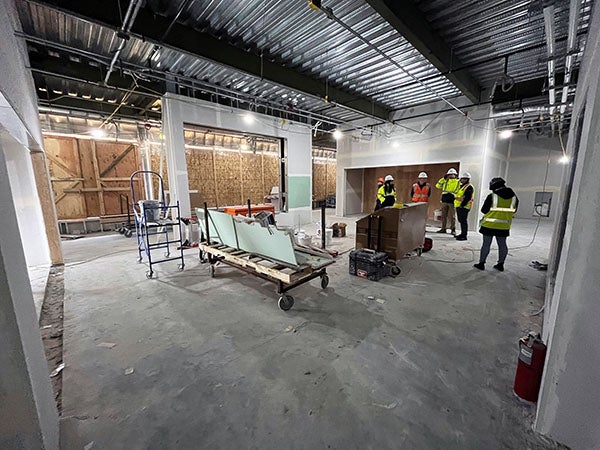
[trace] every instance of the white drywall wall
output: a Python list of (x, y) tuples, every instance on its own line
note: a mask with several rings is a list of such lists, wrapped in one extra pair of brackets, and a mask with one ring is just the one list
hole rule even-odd
[[(549, 291), (546, 303), (544, 337), (548, 344), (548, 352), (538, 407), (538, 413), (535, 426), (536, 430), (576, 450), (600, 449), (600, 391), (596, 385), (600, 377), (600, 342), (598, 338), (598, 325), (600, 321), (600, 303), (598, 299), (598, 268), (600, 264), (600, 240), (597, 233), (600, 227), (600, 142), (600, 75), (600, 11), (594, 9), (579, 78), (567, 148), (567, 154), (572, 155), (578, 150), (572, 181), (572, 191), (566, 201), (568, 205), (564, 238), (555, 233), (553, 240), (562, 244), (559, 252), (553, 252), (553, 256), (560, 254), (553, 291)], [(577, 134), (575, 130), (580, 117), (583, 118), (580, 144), (576, 150)], [(561, 230), (560, 221), (557, 221), (556, 231)]]
[[(530, 219), (534, 217), (533, 213), (535, 193), (544, 191), (553, 193), (550, 217), (544, 220), (554, 220), (558, 206), (558, 194), (560, 189), (562, 174), (565, 166), (559, 162), (562, 152), (558, 136), (551, 138), (547, 136), (540, 136), (530, 133), (529, 139), (525, 133), (516, 133), (508, 140), (510, 152), (507, 178), (507, 183), (516, 193), (520, 202), (516, 217)], [(544, 188), (544, 180), (546, 176), (546, 169), (548, 169), (546, 182)]]
[[(506, 153), (498, 153), (495, 148), (496, 135), (492, 121), (488, 119), (490, 112), (490, 107), (469, 108), (468, 118), (453, 110), (399, 122), (396, 126), (383, 126), (382, 129), (389, 128), (390, 137), (374, 136), (367, 138), (358, 131), (347, 133), (338, 142), (337, 165), (337, 215), (343, 215), (346, 210), (345, 203), (345, 170), (360, 168), (442, 163), (460, 161), (460, 170), (471, 172), (472, 182), (476, 190), (474, 212), (469, 215), (470, 228), (473, 229), (478, 218), (478, 209), (481, 187), (488, 186), (490, 174), (503, 169), (494, 165), (496, 161), (506, 162)], [(411, 114), (418, 115), (422, 112), (416, 108)], [(489, 160), (487, 167), (483, 162)], [(427, 106), (429, 110), (435, 107)]]
[(190, 215), (189, 191), (184, 146), (183, 123), (241, 132), (253, 133), (285, 139), (287, 144), (287, 167), (289, 190), (288, 194), (290, 198), (299, 193), (292, 192), (295, 186), (293, 178), (309, 182), (302, 184), (307, 191), (299, 194), (307, 198), (306, 205), (288, 209), (288, 213), (278, 214), (278, 223), (285, 225), (297, 225), (299, 221), (303, 224), (311, 222), (312, 174), (312, 147), (311, 130), (309, 126), (276, 118), (262, 114), (252, 113), (254, 119), (250, 124), (244, 118), (248, 111), (229, 107), (168, 93), (163, 98), (163, 123), (166, 145), (171, 197), (180, 201), (181, 212), (184, 217)]

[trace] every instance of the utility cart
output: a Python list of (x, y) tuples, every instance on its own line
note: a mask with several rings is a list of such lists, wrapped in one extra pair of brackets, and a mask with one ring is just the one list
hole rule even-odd
[[(173, 205), (166, 205), (164, 185), (161, 175), (155, 172), (141, 170), (133, 173), (130, 177), (132, 208), (134, 215), (136, 231), (138, 252), (138, 262), (142, 262), (145, 253), (148, 263), (149, 269), (146, 273), (146, 277), (150, 279), (154, 274), (153, 265), (173, 261), (180, 261), (178, 268), (181, 272), (185, 268), (182, 241), (182, 231), (179, 202)], [(159, 200), (148, 199), (144, 200), (137, 200), (134, 185), (134, 178), (140, 174), (148, 174), (147, 179), (151, 180), (158, 179)], [(177, 256), (171, 257), (170, 245), (177, 244)], [(169, 237), (169, 228), (173, 233), (173, 237)], [(161, 251), (161, 255), (157, 258), (156, 251)]]
[(288, 292), (292, 289), (319, 277), (323, 290), (328, 286), (330, 280), (325, 269), (335, 261), (330, 255), (294, 246), (291, 236), (271, 225), (260, 224), (259, 222), (246, 222), (223, 213), (206, 209), (197, 209), (197, 215), (203, 229), (204, 241), (200, 244), (201, 260), (209, 262), (211, 278), (215, 276), (217, 265), (222, 263), (276, 284), (276, 293), (279, 294), (278, 307), (287, 312), (294, 304), (294, 299)]

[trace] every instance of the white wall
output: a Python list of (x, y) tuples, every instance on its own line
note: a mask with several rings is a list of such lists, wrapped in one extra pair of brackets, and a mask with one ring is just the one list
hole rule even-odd
[[(600, 378), (600, 343), (599, 336), (600, 310), (598, 277), (600, 264), (600, 240), (597, 233), (600, 228), (600, 144), (600, 70), (600, 11), (595, 7), (593, 14), (579, 78), (567, 151), (569, 155), (577, 155), (573, 162), (573, 176), (566, 177), (565, 192), (572, 186), (569, 197), (564, 196), (567, 204), (564, 228), (562, 213), (557, 223), (553, 241), (558, 243), (553, 255), (559, 255), (554, 289), (547, 292), (543, 338), (548, 342), (548, 352), (538, 407), (535, 429), (574, 449), (600, 449), (600, 390), (597, 385)], [(576, 127), (582, 117), (580, 145), (576, 147), (577, 137)]]
[(272, 117), (260, 114), (252, 113), (255, 119), (252, 123), (247, 123), (244, 118), (248, 111), (238, 109), (168, 93), (163, 99), (163, 124), (166, 143), (169, 175), (169, 187), (173, 199), (179, 199), (183, 216), (189, 216), (190, 212), (187, 171), (185, 159), (183, 124), (192, 124), (234, 131), (252, 133), (285, 139), (287, 143), (288, 201), (290, 205), (289, 211), (278, 215), (278, 223), (288, 225), (297, 225), (299, 220), (302, 224), (311, 222), (312, 180), (312, 147), (311, 130), (309, 126)]
[[(345, 169), (442, 163), (460, 161), (460, 170), (470, 171), (475, 189), (475, 211), (479, 201), (482, 186), (486, 188), (489, 183), (490, 174), (503, 169), (500, 167), (496, 168), (496, 161), (501, 161), (505, 164), (507, 154), (504, 149), (496, 150), (496, 135), (492, 121), (487, 119), (490, 114), (490, 107), (469, 108), (469, 119), (454, 110), (399, 122), (392, 130), (391, 126), (382, 126), (383, 130), (387, 129), (392, 133), (390, 137), (373, 137), (369, 140), (362, 137), (360, 131), (346, 134), (338, 143), (337, 164), (337, 215), (343, 215), (345, 211)], [(472, 230), (478, 218), (478, 213), (471, 213), (469, 219)], [(420, 110), (416, 107), (410, 114), (419, 114)], [(431, 105), (426, 108), (435, 108)]]
[[(520, 203), (516, 217), (523, 218), (533, 218), (533, 208), (536, 191), (554, 192), (549, 218), (543, 220), (554, 220), (556, 213), (559, 208), (558, 197), (564, 165), (559, 163), (559, 159), (563, 156), (558, 136), (551, 138), (547, 136), (539, 136), (531, 133), (528, 139), (525, 133), (516, 133), (509, 139), (505, 141), (509, 143), (509, 161), (507, 177), (507, 183), (516, 192)], [(546, 169), (548, 169), (546, 183), (544, 189), (544, 179), (546, 175)]]

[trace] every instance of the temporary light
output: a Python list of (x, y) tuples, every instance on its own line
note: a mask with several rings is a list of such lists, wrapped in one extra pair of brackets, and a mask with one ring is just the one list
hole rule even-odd
[(501, 139), (507, 139), (511, 137), (513, 133), (513, 131), (511, 130), (502, 130), (499, 135)]
[(91, 131), (91, 135), (97, 138), (105, 137), (106, 135), (106, 131), (100, 128), (96, 128), (98, 129), (94, 129)]
[(242, 116), (245, 123), (250, 124), (251, 124), (255, 121), (255, 117), (251, 114), (249, 113), (247, 113)]
[(333, 136), (335, 140), (338, 140), (342, 138), (343, 137), (343, 133), (339, 130), (337, 129), (333, 131)]
[(570, 160), (569, 156), (565, 154), (557, 161), (562, 164), (567, 164)]

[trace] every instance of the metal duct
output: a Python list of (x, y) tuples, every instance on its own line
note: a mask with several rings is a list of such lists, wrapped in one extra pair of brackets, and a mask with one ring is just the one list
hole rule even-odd
[(115, 53), (112, 59), (108, 70), (103, 83), (107, 84), (115, 64), (119, 57), (126, 44), (127, 39), (121, 36), (129, 33), (137, 16), (137, 15), (142, 4), (142, 0), (131, 0), (125, 16), (121, 30), (118, 34), (121, 40), (120, 44)]

